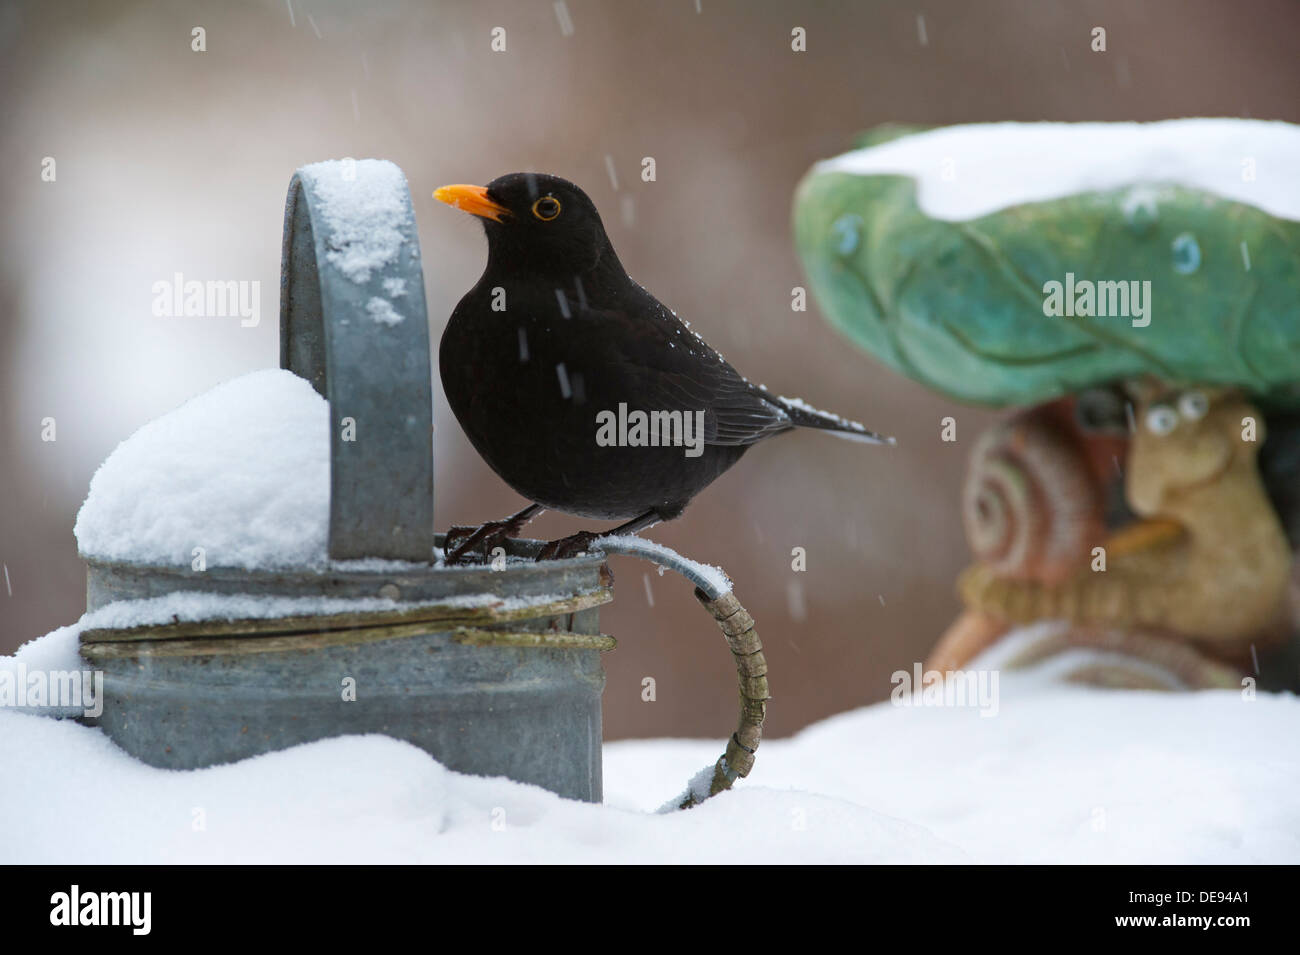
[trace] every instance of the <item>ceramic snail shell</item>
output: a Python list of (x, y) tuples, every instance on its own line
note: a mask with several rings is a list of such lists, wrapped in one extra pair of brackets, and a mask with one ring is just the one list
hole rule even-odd
[(967, 539), (974, 556), (999, 577), (1060, 582), (1087, 562), (1091, 549), (1104, 537), (1103, 497), (1076, 436), (1050, 417), (1031, 412), (1014, 417), (984, 433), (974, 448), (962, 492), (962, 513)]

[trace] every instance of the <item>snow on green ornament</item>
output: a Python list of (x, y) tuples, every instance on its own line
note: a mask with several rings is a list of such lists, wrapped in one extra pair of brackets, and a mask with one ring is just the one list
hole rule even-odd
[(897, 370), (953, 398), (991, 405), (1031, 405), (1105, 383), (1150, 374), (1167, 381), (1236, 386), (1270, 409), (1300, 409), (1300, 127), (1282, 122), (1224, 119), (1189, 119), (1146, 124), (981, 124), (943, 128), (883, 127), (864, 136), (863, 148), (815, 165), (797, 189), (794, 208), (796, 244), (815, 296), (828, 319), (849, 338)]

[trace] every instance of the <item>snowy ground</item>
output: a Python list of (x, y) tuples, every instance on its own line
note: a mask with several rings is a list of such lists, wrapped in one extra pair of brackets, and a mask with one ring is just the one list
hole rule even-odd
[(793, 738), (764, 743), (752, 778), (694, 811), (657, 815), (652, 811), (683, 788), (687, 778), (719, 755), (723, 741), (622, 741), (605, 747), (606, 806), (568, 802), (534, 787), (452, 773), (410, 745), (382, 737), (344, 737), (207, 770), (185, 772), (150, 769), (122, 753), (97, 730), (41, 717), (0, 710), (0, 814), (7, 822), (0, 863), (195, 862), (906, 862), (1031, 862), (1300, 863), (1300, 768), (1295, 760), (1300, 710), (1296, 697), (1262, 695), (1251, 701), (1226, 691), (1182, 695), (1069, 688), (1031, 677), (1003, 675), (997, 716), (966, 708), (871, 706), (815, 724)]

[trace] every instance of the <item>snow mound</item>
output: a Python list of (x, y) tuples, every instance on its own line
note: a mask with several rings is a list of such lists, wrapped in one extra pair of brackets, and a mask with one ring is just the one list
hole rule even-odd
[(20, 682), (29, 680), (30, 675), (72, 674), (85, 671), (85, 665), (79, 654), (79, 637), (85, 626), (85, 615), (81, 620), (24, 643), (10, 656), (0, 656), (0, 714), (10, 708), (17, 712), (57, 718), (77, 718), (86, 712), (86, 706), (72, 705), (75, 701), (48, 699), (41, 705), (24, 705), (20, 698), (28, 695), (17, 686)]
[(757, 865), (794, 857), (823, 862), (877, 861), (962, 862), (963, 855), (917, 826), (832, 797), (756, 789), (713, 801), (691, 812), (660, 816), (565, 800), (534, 786), (452, 773), (414, 746), (381, 736), (341, 737), (214, 768), (187, 772), (152, 769), (125, 756), (99, 732), (74, 724), (0, 711), (0, 762), (15, 769), (0, 792), (0, 813), (24, 821), (0, 841), (0, 862), (102, 863), (115, 862), (489, 863), (710, 862)]
[(907, 175), (918, 181), (918, 204), (928, 217), (949, 221), (967, 221), (1014, 205), (1055, 199), (1074, 194), (1158, 183), (1183, 185), (1253, 206), (1280, 218), (1300, 221), (1300, 126), (1282, 122), (1235, 119), (1183, 119), (1149, 123), (999, 123), (959, 125), (915, 134), (823, 161), (815, 169), (866, 175)]
[[(1176, 693), (1104, 690), (1060, 685), (1048, 679), (1002, 673), (999, 714), (984, 719), (977, 708), (875, 705), (827, 719), (790, 738), (764, 741), (751, 777), (737, 786), (808, 790), (920, 825), (981, 863), (1290, 864), (1300, 862), (1300, 766), (1292, 756), (1300, 722), (1300, 700), (1291, 695), (1260, 694), (1252, 700), (1235, 691)], [(624, 741), (604, 747), (606, 804), (652, 812), (672, 781), (686, 778), (718, 751), (715, 741)]]
[(22, 643), (12, 656), (0, 656), (0, 672), (12, 671), (15, 663), (21, 661), (30, 669), (55, 670), (66, 670), (79, 669), (82, 665), (78, 650), (78, 638), (84, 627), (82, 619), (68, 626), (61, 627), (42, 636)]
[(1300, 701), (1289, 695), (1245, 696), (1229, 691), (1177, 694), (1087, 689), (1005, 674), (997, 717), (985, 720), (976, 708), (878, 704), (825, 720), (788, 739), (766, 740), (752, 776), (691, 811), (656, 815), (655, 808), (719, 752), (720, 740), (641, 740), (605, 745), (605, 806), (576, 803), (521, 783), (456, 774), (406, 743), (380, 736), (340, 737), (205, 770), (173, 771), (149, 768), (119, 751), (98, 729), (0, 710), (0, 764), (11, 768), (0, 791), (0, 817), (15, 821), (0, 846), (0, 864), (287, 862), (600, 863), (944, 862), (1277, 863), (1300, 863), (1300, 768), (1291, 756), (1300, 722)]
[(201, 548), (205, 565), (253, 569), (299, 565), (321, 566), (327, 562), (330, 454), (328, 403), (303, 379), (283, 369), (258, 371), (222, 384), (144, 426), (114, 450), (95, 473), (74, 528), (81, 556), (90, 559), (188, 566), (196, 559), (195, 548)]

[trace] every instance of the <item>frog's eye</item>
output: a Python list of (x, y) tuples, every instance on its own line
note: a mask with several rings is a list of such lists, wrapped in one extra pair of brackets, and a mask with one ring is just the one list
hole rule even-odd
[(1145, 416), (1145, 424), (1148, 431), (1159, 436), (1165, 436), (1172, 432), (1178, 424), (1178, 416), (1172, 407), (1162, 405), (1151, 408)]
[(549, 221), (554, 219), (560, 214), (561, 208), (560, 202), (552, 196), (543, 196), (536, 201), (532, 207), (533, 214), (538, 218), (544, 221)]
[(1178, 411), (1182, 418), (1189, 421), (1196, 421), (1204, 417), (1208, 410), (1209, 405), (1208, 398), (1201, 392), (1192, 391), (1183, 394), (1180, 398), (1178, 404)]

